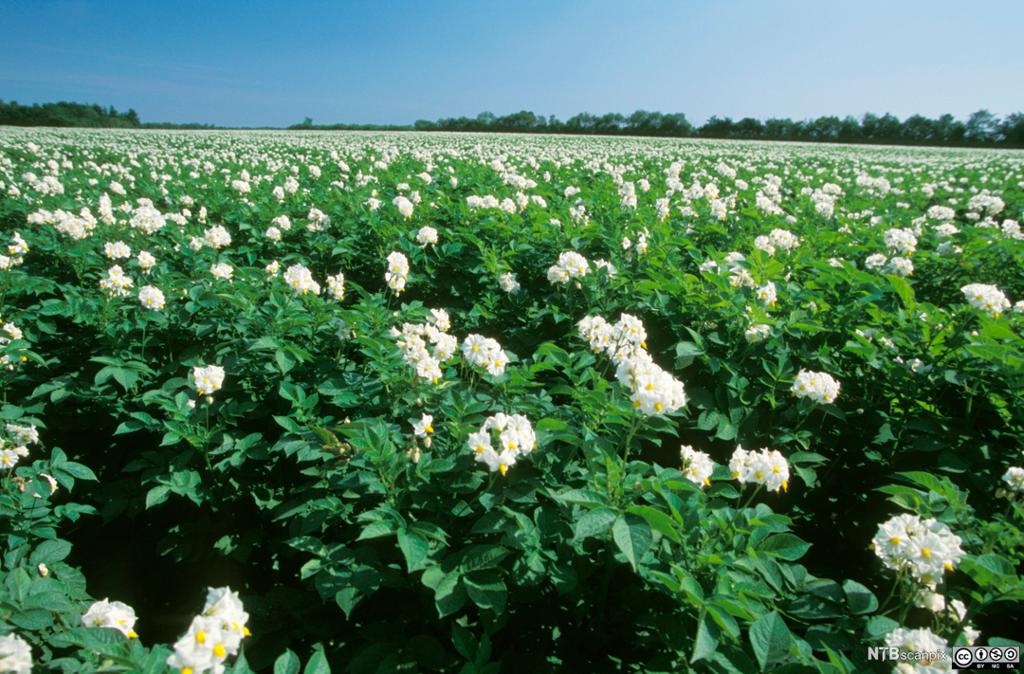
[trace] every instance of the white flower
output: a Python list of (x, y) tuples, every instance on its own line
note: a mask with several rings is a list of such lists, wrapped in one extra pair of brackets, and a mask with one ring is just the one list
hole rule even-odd
[(204, 244), (215, 249), (219, 249), (231, 245), (232, 239), (227, 230), (222, 226), (218, 226), (209, 227), (204, 233), (203, 240)]
[(428, 245), (436, 245), (438, 242), (438, 235), (437, 230), (432, 227), (424, 226), (418, 232), (416, 238), (417, 244), (418, 242), (422, 248)]
[(92, 604), (82, 618), (82, 624), (87, 627), (95, 627), (116, 629), (129, 638), (136, 638), (137, 634), (134, 630), (134, 626), (137, 619), (134, 609), (125, 603), (118, 601), (110, 602), (107, 598)]
[(435, 431), (432, 425), (433, 421), (433, 415), (424, 414), (419, 421), (414, 424), (414, 435), (418, 437), (427, 437)]
[(729, 469), (732, 476), (742, 484), (753, 483), (764, 487), (769, 491), (775, 492), (788, 490), (789, 472), (788, 463), (779, 451), (765, 448), (755, 451), (744, 450), (741, 446), (737, 446), (730, 460)]
[(397, 294), (401, 293), (404, 289), (406, 284), (409, 272), (409, 267), (408, 260), (405, 255), (396, 251), (389, 254), (387, 260), (388, 268), (385, 274), (385, 279), (388, 286)]
[(129, 277), (125, 275), (120, 265), (114, 265), (108, 271), (107, 277), (100, 280), (100, 287), (105, 290), (112, 296), (127, 296), (130, 290), (134, 285), (134, 281)]
[(114, 242), (107, 242), (104, 246), (104, 253), (107, 258), (112, 259), (120, 259), (129, 258), (131, 255), (131, 250), (129, 246), (122, 241), (118, 241)]
[(1018, 467), (1009, 467), (1002, 477), (1003, 480), (1011, 491), (1019, 493), (1024, 493), (1024, 468)]
[(21, 637), (13, 634), (0, 636), (0, 672), (7, 674), (31, 674), (32, 665), (31, 648)]
[(35, 425), (21, 425), (8, 423), (5, 428), (8, 433), (12, 435), (15, 441), (20, 444), (35, 444), (39, 442), (39, 432)]
[(496, 340), (476, 334), (469, 334), (463, 342), (461, 349), (464, 358), (472, 365), (486, 369), (491, 376), (499, 376), (504, 373), (509, 358)]
[(510, 272), (504, 272), (499, 278), (499, 284), (503, 291), (510, 294), (518, 291), (521, 287), (514, 273)]
[(336, 300), (341, 301), (344, 299), (345, 289), (345, 278), (343, 273), (339, 271), (336, 275), (330, 276), (326, 279), (330, 293)]
[(468, 445), (476, 460), (486, 464), (491, 472), (500, 472), (502, 476), (506, 475), (508, 469), (516, 463), (519, 458), (528, 454), (536, 448), (536, 437), (531, 424), (526, 417), (518, 414), (508, 415), (499, 413), (486, 419), (478, 432), (469, 434)]
[(917, 240), (913, 230), (909, 229), (894, 228), (886, 231), (883, 236), (884, 242), (891, 252), (906, 255), (912, 254), (916, 250)]
[(798, 397), (810, 399), (820, 404), (830, 404), (834, 402), (840, 392), (840, 384), (827, 373), (810, 371), (801, 369), (794, 382), (791, 389), (792, 394)]
[(412, 202), (404, 196), (400, 195), (394, 198), (392, 203), (396, 206), (401, 215), (407, 219), (411, 218), (413, 214), (414, 206)]
[(892, 274), (903, 277), (912, 275), (914, 268), (912, 261), (910, 259), (902, 257), (894, 257), (889, 260), (889, 270)]
[(142, 230), (146, 235), (151, 235), (162, 229), (166, 225), (166, 221), (163, 215), (151, 205), (141, 205), (133, 211), (129, 224), (132, 228)]
[(0, 449), (0, 468), (11, 469), (17, 464), (21, 457), (19, 453), (14, 449), (5, 447), (5, 448)]
[(886, 265), (887, 258), (884, 254), (876, 253), (868, 256), (865, 260), (865, 269), (874, 270), (880, 269)]
[(751, 344), (763, 341), (769, 337), (771, 332), (771, 327), (766, 324), (754, 324), (747, 328), (744, 334), (746, 341)]
[(953, 671), (948, 657), (949, 647), (944, 640), (927, 629), (912, 630), (900, 627), (887, 634), (885, 641), (886, 646), (900, 650), (902, 656), (895, 659), (898, 664), (893, 671), (899, 674), (936, 674)]
[(138, 295), (139, 302), (145, 307), (152, 310), (159, 311), (163, 309), (165, 305), (165, 299), (164, 295), (160, 289), (154, 286), (147, 285), (140, 288)]
[(590, 269), (587, 259), (578, 253), (572, 251), (568, 251), (560, 254), (557, 264), (549, 268), (547, 275), (549, 282), (563, 284), (568, 283), (570, 280), (580, 278), (586, 275)]
[(962, 557), (961, 539), (952, 533), (948, 526), (934, 519), (923, 520), (915, 515), (904, 514), (896, 516), (881, 524), (872, 542), (875, 553), (887, 568), (898, 571), (908, 568), (913, 578), (924, 585), (933, 586), (940, 581), (945, 571), (952, 570)]
[(776, 287), (773, 282), (769, 282), (756, 290), (756, 297), (767, 306), (774, 307), (777, 302), (777, 296)]
[(963, 286), (961, 290), (970, 305), (976, 310), (981, 311), (990, 316), (998, 318), (1002, 313), (1010, 308), (1011, 304), (1003, 292), (993, 285), (975, 283)]
[(215, 278), (230, 281), (233, 275), (233, 269), (231, 265), (227, 263), (216, 263), (210, 267), (210, 272)]
[(710, 478), (714, 470), (714, 465), (708, 454), (695, 450), (690, 446), (683, 445), (680, 449), (680, 456), (683, 466), (683, 471), (688, 480), (694, 483), (702, 486), (706, 486), (710, 485)]
[(305, 295), (311, 293), (315, 295), (319, 295), (322, 287), (314, 280), (311, 271), (306, 267), (299, 264), (289, 266), (284, 275), (284, 279), (297, 295)]
[(267, 228), (265, 232), (265, 236), (272, 241), (277, 242), (281, 240), (281, 231), (276, 227), (272, 226)]
[(150, 253), (146, 251), (140, 251), (136, 258), (137, 263), (143, 272), (147, 273), (153, 269), (157, 262), (155, 257)]
[(270, 276), (275, 276), (279, 273), (281, 265), (278, 260), (274, 260), (266, 265), (264, 269), (266, 274)]
[(204, 367), (194, 366), (190, 376), (194, 387), (201, 396), (209, 396), (221, 389), (225, 376), (225, 372), (222, 367), (215, 365), (211, 365)]

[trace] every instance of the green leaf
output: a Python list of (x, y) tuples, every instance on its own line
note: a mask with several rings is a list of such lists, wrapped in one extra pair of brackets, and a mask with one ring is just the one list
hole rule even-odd
[(301, 666), (301, 662), (297, 655), (290, 650), (287, 650), (277, 658), (274, 664), (273, 674), (298, 674)]
[(633, 569), (637, 570), (638, 562), (648, 549), (652, 541), (651, 527), (646, 521), (634, 515), (628, 515), (616, 519), (612, 529), (613, 540), (626, 557)]
[(35, 549), (30, 558), (30, 563), (35, 566), (41, 563), (49, 565), (64, 560), (71, 553), (72, 545), (70, 542), (62, 540), (50, 540), (41, 542)]
[(911, 309), (915, 306), (914, 296), (914, 292), (909, 282), (900, 277), (892, 275), (886, 275), (893, 289), (899, 297), (901, 301), (906, 309)]
[(652, 528), (660, 533), (674, 542), (679, 543), (681, 538), (674, 525), (672, 518), (663, 512), (650, 506), (642, 505), (630, 507), (628, 511), (643, 518)]
[(863, 585), (851, 579), (846, 579), (842, 585), (846, 600), (851, 612), (856, 615), (867, 614), (874, 612), (879, 606), (878, 600), (872, 591)]
[(587, 512), (576, 522), (574, 530), (574, 538), (577, 542), (589, 537), (604, 533), (610, 527), (617, 517), (617, 513), (612, 509), (605, 507), (601, 507)]
[(480, 608), (490, 610), (499, 615), (503, 612), (507, 599), (507, 589), (500, 572), (496, 570), (481, 570), (463, 577), (463, 584), (471, 600)]
[(429, 553), (429, 543), (426, 538), (403, 527), (397, 532), (398, 544), (406, 560), (409, 573), (415, 571), (425, 568)]
[(170, 486), (166, 485), (159, 485), (149, 490), (147, 493), (145, 501), (145, 506), (147, 509), (166, 501), (171, 490)]
[(771, 535), (763, 541), (758, 547), (759, 550), (767, 554), (790, 561), (795, 561), (801, 558), (809, 549), (811, 545), (793, 534), (785, 533)]
[(704, 613), (699, 621), (696, 636), (694, 642), (694, 648), (690, 660), (691, 663), (707, 658), (713, 654), (718, 646), (721, 631), (719, 627)]
[(877, 615), (869, 619), (865, 628), (865, 635), (870, 640), (878, 639), (888, 634), (900, 626), (898, 622), (886, 616)]
[(308, 662), (304, 670), (304, 674), (331, 674), (331, 670), (321, 644), (316, 644), (313, 648), (313, 653)]
[(793, 641), (793, 635), (779, 614), (774, 611), (764, 615), (752, 624), (749, 631), (750, 641), (761, 671), (765, 671), (769, 665), (781, 662), (788, 654)]

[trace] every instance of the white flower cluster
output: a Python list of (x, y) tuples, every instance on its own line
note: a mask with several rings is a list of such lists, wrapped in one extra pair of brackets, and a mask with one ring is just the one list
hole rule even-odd
[(873, 549), (886, 567), (898, 571), (908, 569), (915, 580), (932, 587), (941, 579), (945, 571), (951, 571), (960, 560), (964, 553), (961, 547), (961, 539), (952, 532), (947, 525), (934, 519), (922, 519), (914, 514), (900, 514), (881, 524), (872, 542)]
[(190, 377), (193, 385), (196, 390), (200, 395), (209, 397), (214, 393), (221, 389), (225, 376), (225, 372), (222, 367), (215, 365), (210, 365), (205, 367), (193, 367)]
[(7, 248), (7, 255), (0, 255), (0, 270), (7, 270), (20, 265), (24, 263), (24, 257), (29, 251), (29, 247), (22, 237), (19, 232), (15, 231), (12, 236), (11, 241)]
[(976, 310), (981, 311), (990, 316), (998, 318), (1004, 311), (1010, 308), (1011, 304), (1003, 292), (993, 285), (975, 283), (962, 286), (961, 291), (969, 304)]
[(134, 610), (131, 606), (119, 601), (110, 602), (107, 598), (92, 604), (82, 618), (82, 626), (116, 629), (129, 638), (138, 638), (134, 628), (137, 618)]
[(751, 483), (761, 486), (772, 492), (787, 491), (790, 476), (788, 462), (778, 450), (770, 450), (766, 448), (755, 451), (748, 451), (738, 445), (731, 457), (729, 464), (730, 475), (742, 484)]
[(132, 278), (126, 275), (120, 265), (114, 265), (108, 271), (107, 277), (101, 279), (99, 285), (103, 289), (111, 296), (127, 296), (134, 285)]
[(31, 647), (19, 636), (12, 634), (0, 636), (0, 672), (7, 674), (31, 674), (32, 666)]
[(428, 226), (423, 226), (418, 232), (416, 238), (417, 243), (423, 248), (429, 245), (436, 245), (439, 239), (437, 230), (435, 228)]
[(707, 453), (695, 450), (690, 446), (683, 445), (680, 449), (680, 456), (684, 473), (688, 480), (703, 487), (710, 485), (710, 478), (714, 471), (714, 464)]
[(768, 282), (755, 291), (756, 296), (766, 307), (774, 307), (777, 303), (777, 291), (774, 282)]
[(589, 263), (585, 257), (573, 251), (567, 251), (560, 254), (559, 258), (557, 263), (549, 268), (547, 272), (548, 281), (553, 284), (565, 284), (571, 281), (585, 276), (589, 273), (590, 267)]
[(915, 252), (917, 244), (917, 239), (913, 230), (905, 228), (894, 228), (888, 230), (882, 235), (886, 246), (891, 252), (903, 255), (909, 255)]
[(499, 284), (503, 291), (510, 294), (519, 291), (521, 287), (514, 272), (504, 272), (499, 278)]
[(617, 365), (616, 378), (631, 390), (631, 400), (633, 408), (646, 415), (665, 414), (673, 412), (685, 405), (687, 400), (683, 384), (655, 363), (646, 350), (646, 331), (640, 319), (628, 314), (622, 314), (618, 323), (610, 324), (601, 316), (589, 316), (581, 320), (578, 325), (581, 336), (588, 342), (594, 351), (608, 355)]
[(192, 674), (221, 674), (226, 670), (225, 661), (238, 653), (242, 639), (250, 635), (247, 625), (249, 616), (237, 594), (226, 588), (209, 588), (206, 603), (202, 613), (194, 617), (188, 630), (174, 645), (174, 651), (167, 659), (168, 666)]
[(997, 496), (1003, 497), (1003, 496), (1012, 498), (1024, 494), (1024, 468), (1015, 466), (1010, 466), (1001, 478), (1007, 485), (1006, 489), (997, 490)]
[(407, 282), (409, 271), (409, 265), (408, 260), (404, 254), (394, 251), (387, 256), (388, 269), (385, 274), (385, 280), (389, 288), (399, 295), (405, 288)]
[(395, 205), (399, 212), (404, 218), (409, 219), (412, 217), (414, 209), (414, 205), (409, 199), (404, 196), (399, 195), (394, 198), (392, 203)]
[(158, 287), (147, 285), (140, 288), (138, 294), (138, 299), (141, 305), (148, 309), (159, 311), (163, 309), (165, 305), (165, 297), (163, 293)]
[(203, 243), (211, 248), (218, 249), (230, 246), (232, 239), (228, 231), (222, 226), (217, 225), (209, 228), (204, 232)]
[(775, 229), (767, 236), (759, 236), (755, 239), (754, 246), (770, 255), (774, 255), (777, 249), (787, 253), (799, 246), (799, 238), (790, 231), (782, 229)]
[(12, 469), (22, 458), (26, 458), (29, 453), (27, 445), (39, 443), (39, 434), (37, 428), (31, 425), (6, 424), (6, 430), (14, 443), (8, 444), (8, 439), (0, 438), (0, 468)]
[(514, 465), (520, 457), (528, 454), (536, 448), (536, 436), (531, 424), (525, 416), (517, 414), (509, 415), (498, 413), (486, 419), (478, 432), (469, 434), (468, 447), (474, 452), (476, 460), (485, 464), (491, 472), (499, 471), (503, 477), (510, 467)]
[(391, 333), (397, 340), (397, 344), (403, 351), (403, 360), (414, 367), (417, 375), (421, 378), (437, 384), (443, 375), (440, 364), (451, 359), (458, 348), (458, 339), (447, 333), (449, 323), (445, 312), (438, 310), (443, 317), (434, 316), (432, 323), (420, 324), (405, 323), (400, 331), (393, 327)]
[(140, 251), (136, 258), (137, 263), (142, 271), (147, 274), (154, 268), (157, 262), (156, 258), (152, 254), (147, 251)]
[(752, 344), (761, 342), (767, 339), (771, 333), (771, 327), (766, 324), (752, 324), (745, 330), (744, 335), (745, 338), (748, 343)]
[(499, 376), (503, 374), (507, 365), (508, 359), (500, 344), (496, 340), (476, 334), (469, 334), (463, 342), (461, 348), (464, 359), (470, 364), (485, 369), (491, 376)]
[(288, 267), (284, 274), (284, 279), (297, 295), (306, 295), (311, 293), (315, 295), (319, 295), (321, 291), (321, 286), (314, 279), (310, 270), (306, 267), (300, 264), (295, 264)]
[(345, 278), (343, 273), (339, 271), (336, 275), (328, 276), (326, 280), (330, 294), (338, 301), (342, 301), (344, 299), (345, 289)]
[(151, 235), (162, 229), (166, 224), (165, 218), (151, 203), (143, 203), (133, 210), (129, 223), (130, 227), (141, 231), (148, 235)]
[[(14, 340), (20, 340), (25, 339), (22, 330), (12, 322), (5, 322), (0, 329), (3, 334), (0, 334), (0, 349), (4, 348)], [(3, 353), (0, 357), (0, 365), (10, 370), (15, 367), (11, 360), (11, 356)], [(20, 360), (23, 362), (27, 360), (27, 355), (21, 355)]]
[(840, 393), (840, 384), (831, 375), (821, 372), (814, 372), (801, 369), (798, 374), (791, 388), (791, 393), (800, 398), (808, 398), (820, 404), (832, 404)]
[(104, 254), (109, 259), (123, 259), (131, 257), (131, 249), (124, 241), (117, 241), (115, 242), (107, 242), (104, 246)]
[[(895, 674), (936, 674), (953, 671), (949, 659), (946, 655), (949, 651), (949, 646), (943, 639), (927, 629), (921, 629), (911, 630), (900, 626), (886, 635), (885, 643), (888, 648), (895, 648), (907, 655), (905, 660), (897, 660), (898, 664), (893, 670)], [(928, 653), (933, 657), (925, 657)]]
[(227, 263), (218, 263), (211, 265), (210, 270), (211, 275), (218, 279), (222, 280), (231, 281), (233, 276), (233, 269), (231, 265)]

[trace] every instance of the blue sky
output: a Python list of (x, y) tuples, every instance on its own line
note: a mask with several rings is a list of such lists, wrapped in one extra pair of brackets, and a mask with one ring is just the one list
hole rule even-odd
[(318, 122), (412, 123), (416, 119), (528, 110), (565, 118), (578, 112), (629, 112), (640, 109), (685, 113), (698, 124), (711, 115), (797, 118), (877, 112), (965, 115), (982, 107), (1000, 114), (1024, 110), (1024, 0), (777, 0), (771, 1), (619, 0), (418, 1), (294, 2), (63, 0), (0, 0), (0, 99), (26, 103), (68, 99), (136, 109), (144, 121), (197, 121), (228, 125), (288, 125), (308, 115)]

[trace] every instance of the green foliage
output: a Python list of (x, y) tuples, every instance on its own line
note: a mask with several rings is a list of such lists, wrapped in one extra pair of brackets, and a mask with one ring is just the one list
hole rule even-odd
[[(896, 628), (928, 628), (950, 644), (965, 643), (975, 626), (992, 645), (1016, 635), (1024, 596), (1022, 507), (1000, 478), (1020, 462), (1024, 427), (1024, 320), (1014, 311), (991, 317), (964, 303), (963, 284), (995, 283), (1013, 299), (1024, 297), (1022, 241), (983, 220), (994, 213), (969, 207), (968, 186), (999, 194), (1007, 215), (1021, 211), (1021, 161), (1005, 153), (924, 153), (633, 140), (200, 134), (116, 135), (10, 131), (0, 134), (0, 236), (23, 235), (30, 251), (0, 274), (0, 318), (6, 324), (0, 387), (5, 447), (15, 445), (7, 424), (36, 426), (41, 438), (13, 468), (0, 469), (0, 631), (27, 639), (38, 667), (61, 672), (161, 671), (208, 587), (230, 586), (242, 595), (252, 631), (226, 671), (304, 674), (421, 671), (480, 673), (570, 671), (854, 672), (871, 670), (865, 654)], [(920, 582), (883, 566), (870, 546), (880, 523), (901, 512), (944, 523), (961, 539), (964, 558), (935, 585), (948, 604), (963, 602), (963, 616), (920, 608)], [(686, 387), (686, 406), (645, 415), (607, 353), (592, 350), (577, 326), (587, 315), (616, 320), (625, 312), (642, 321), (649, 357)], [(491, 373), (456, 354), (435, 378), (419, 376), (390, 330), (437, 319), (431, 308), (448, 312), (451, 336), (497, 339), (507, 361)], [(497, 413), (525, 415), (537, 445), (501, 470), (478, 460), (469, 436)], [(737, 482), (728, 466), (736, 445), (781, 451), (791, 478), (773, 490)], [(920, 226), (911, 277), (864, 269), (863, 259), (885, 249), (884, 230)], [(96, 597), (133, 603), (139, 639), (81, 623)], [(831, 405), (794, 397), (790, 387), (801, 370), (830, 373), (842, 386)], [(133, 257), (117, 260), (135, 284), (125, 297), (101, 288), (111, 266), (103, 244), (128, 244)], [(960, 254), (947, 254), (926, 212), (952, 199)], [(566, 250), (588, 257), (590, 273), (562, 286), (548, 282), (548, 270)], [(97, 216), (102, 194), (112, 199), (111, 215), (81, 239), (64, 233), (84, 206)], [(776, 284), (774, 306), (731, 277), (731, 251), (742, 251), (754, 285)], [(306, 266), (322, 290), (303, 294), (264, 268)], [(392, 250), (409, 259), (408, 287), (397, 297), (383, 277)], [(774, 229), (792, 230), (800, 246), (770, 255), (753, 242)], [(715, 468), (704, 481), (680, 460), (680, 444), (707, 453)], [(165, 215), (165, 227), (148, 234), (137, 225), (143, 198)], [(200, 393), (193, 368), (222, 366), (223, 387)], [(142, 308), (136, 293), (142, 285), (158, 286), (167, 302), (160, 311)], [(825, 213), (813, 194), (831, 182), (843, 192), (832, 215)], [(230, 246), (191, 245), (216, 225), (231, 233)], [(468, 196), (508, 197), (513, 208), (469, 208)], [(782, 213), (757, 205), (778, 175)], [(391, 200), (416, 191), (421, 199), (407, 221)], [(621, 183), (641, 181), (636, 209), (622, 205)], [(345, 298), (332, 297), (325, 279), (345, 275)], [(290, 219), (278, 242), (264, 234), (281, 214)], [(422, 225), (438, 230), (437, 245), (416, 242)], [(231, 282), (210, 275), (216, 262), (233, 266)], [(45, 174), (59, 178), (63, 192), (37, 184)], [(711, 184), (730, 202), (721, 220)], [(505, 272), (515, 272), (519, 290), (501, 290)], [(142, 249), (157, 258), (149, 272), (137, 264)], [(670, 191), (670, 208), (663, 218), (656, 201)], [(517, 191), (541, 198), (517, 206)], [(331, 219), (317, 228), (312, 207)]]

